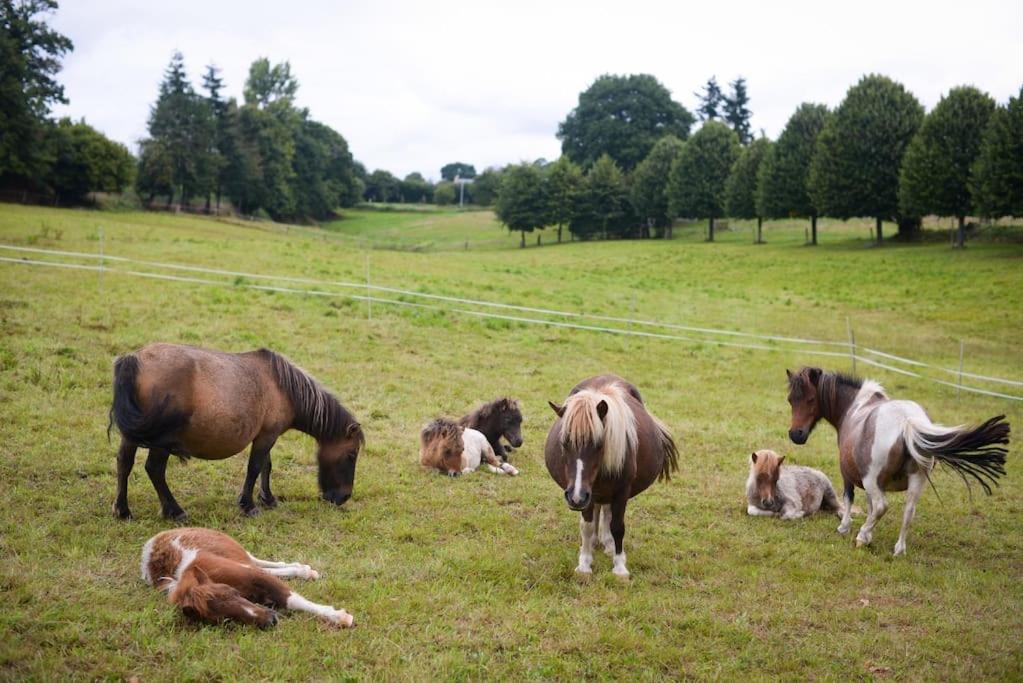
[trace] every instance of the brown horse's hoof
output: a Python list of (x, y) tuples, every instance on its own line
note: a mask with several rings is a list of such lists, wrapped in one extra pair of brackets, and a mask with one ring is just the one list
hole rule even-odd
[(260, 495), (259, 500), (265, 507), (272, 509), (277, 507), (279, 500), (277, 497), (271, 496), (270, 498), (266, 498)]
[(113, 514), (115, 518), (125, 521), (130, 521), (132, 517), (130, 510), (126, 507), (122, 509), (118, 507), (116, 503), (112, 507)]
[(181, 510), (175, 512), (171, 511), (163, 511), (163, 517), (178, 524), (182, 524), (188, 521), (188, 517), (187, 513)]
[(245, 516), (253, 517), (257, 516), (260, 512), (259, 508), (255, 506), (250, 507), (252, 508), (241, 508), (242, 512)]

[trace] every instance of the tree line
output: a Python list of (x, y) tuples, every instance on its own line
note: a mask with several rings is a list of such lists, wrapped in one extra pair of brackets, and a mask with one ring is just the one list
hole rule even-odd
[(567, 228), (578, 238), (671, 236), (671, 224), (678, 219), (708, 219), (708, 239), (714, 240), (714, 220), (726, 217), (758, 220), (758, 242), (763, 219), (808, 218), (812, 244), (817, 242), (817, 217), (870, 217), (876, 220), (876, 239), (881, 242), (883, 221), (896, 221), (900, 235), (910, 236), (920, 229), (922, 216), (952, 217), (958, 220), (957, 244), (964, 244), (967, 216), (998, 217), (1023, 215), (1023, 90), (1003, 106), (971, 85), (952, 88), (928, 114), (907, 88), (884, 76), (871, 73), (852, 86), (834, 112), (821, 104), (803, 103), (793, 113), (777, 141), (750, 135), (748, 97), (742, 77), (732, 82), (732, 94), (724, 95), (713, 77), (706, 83), (698, 112), (703, 126), (689, 136), (695, 118), (652, 76), (603, 76), (579, 96), (579, 104), (559, 127), (563, 156), (554, 164), (526, 163), (504, 169), (496, 207), (499, 218), (512, 230), (527, 232), (548, 227)]

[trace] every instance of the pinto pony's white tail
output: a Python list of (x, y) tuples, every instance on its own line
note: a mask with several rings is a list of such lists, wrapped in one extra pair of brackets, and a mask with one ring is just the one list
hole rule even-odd
[(937, 463), (941, 463), (953, 469), (968, 484), (967, 475), (976, 479), (987, 494), (991, 494), (991, 484), (997, 485), (997, 478), (1004, 475), (1010, 426), (1004, 419), (1004, 414), (990, 419), (978, 426), (945, 427), (931, 423), (928, 419), (908, 418), (903, 424), (903, 436), (909, 455), (928, 473)]

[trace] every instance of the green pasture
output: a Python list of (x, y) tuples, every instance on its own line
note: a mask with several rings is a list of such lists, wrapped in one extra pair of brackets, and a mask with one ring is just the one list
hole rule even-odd
[[(1023, 380), (1023, 248), (1018, 227), (987, 227), (964, 251), (949, 250), (945, 232), (917, 244), (869, 245), (869, 222), (821, 222), (820, 247), (804, 247), (804, 222), (768, 223), (764, 245), (754, 245), (749, 223), (733, 223), (712, 245), (703, 241), (703, 225), (682, 226), (671, 243), (654, 240), (553, 244), (551, 231), (525, 249), (486, 212), (354, 210), (320, 229), (158, 214), (59, 210), (0, 205), (0, 244), (50, 252), (0, 250), (0, 257), (109, 268), (105, 271), (0, 263), (0, 679), (285, 680), (761, 679), (1012, 680), (1023, 678), (1023, 480), (1017, 445), (1011, 446), (1007, 476), (990, 497), (940, 472), (918, 506), (907, 557), (891, 558), (902, 514), (902, 495), (896, 493), (869, 549), (856, 550), (829, 515), (788, 523), (746, 516), (743, 490), (750, 450), (770, 447), (839, 481), (833, 429), (823, 424), (802, 448), (789, 444), (784, 368), (811, 363), (849, 372), (850, 358), (810, 355), (815, 346), (445, 301), (359, 288), (369, 271), (372, 286), (685, 326), (843, 342), (851, 326), (858, 344), (946, 368), (958, 368), (961, 345), (967, 373)], [(309, 563), (323, 574), (319, 582), (289, 582), (309, 599), (349, 609), (360, 624), (352, 631), (333, 630), (305, 614), (285, 613), (275, 631), (190, 625), (139, 577), (138, 556), (144, 540), (168, 527), (139, 458), (128, 490), (134, 521), (112, 518), (116, 440), (106, 441), (112, 358), (156, 339), (235, 350), (266, 346), (284, 353), (330, 387), (362, 422), (368, 437), (352, 500), (339, 509), (319, 500), (311, 439), (287, 433), (272, 452), (279, 508), (245, 519), (234, 505), (247, 458), (170, 465), (167, 481), (195, 525), (222, 528), (259, 556)], [(543, 466), (542, 444), (553, 417), (548, 405), (586, 376), (611, 371), (631, 379), (680, 441), (680, 473), (669, 483), (656, 485), (630, 504), (625, 541), (632, 581), (620, 584), (602, 554), (588, 582), (574, 577), (579, 525)], [(456, 415), (501, 394), (523, 402), (525, 445), (511, 457), (522, 475), (512, 479), (481, 472), (454, 480), (422, 472), (417, 465), (418, 430), (433, 415)], [(957, 424), (1006, 413), (1019, 431), (1023, 402), (971, 393), (860, 363), (856, 369), (881, 381), (892, 395), (920, 400), (937, 422)], [(672, 337), (640, 336), (549, 326), (510, 318), (589, 325)], [(1023, 396), (1022, 387), (968, 379), (970, 387)], [(352, 299), (369, 291), (387, 300), (431, 305), (427, 308)], [(898, 365), (929, 377), (956, 380), (939, 369)], [(231, 274), (168, 269), (166, 263), (221, 270)], [(253, 289), (266, 285), (318, 293)], [(267, 273), (296, 280), (261, 280)]]

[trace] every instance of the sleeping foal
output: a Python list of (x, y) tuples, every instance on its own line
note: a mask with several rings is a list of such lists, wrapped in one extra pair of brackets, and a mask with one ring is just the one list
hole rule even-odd
[(230, 620), (263, 628), (277, 624), (276, 609), (292, 609), (310, 612), (338, 626), (352, 627), (354, 618), (344, 610), (311, 602), (292, 590), (279, 577), (319, 578), (318, 573), (307, 565), (261, 560), (248, 553), (239, 543), (221, 532), (202, 528), (179, 528), (160, 533), (148, 540), (143, 547), (141, 559), (141, 576), (147, 583), (168, 592), (168, 601), (179, 606), (187, 617), (214, 623)]

